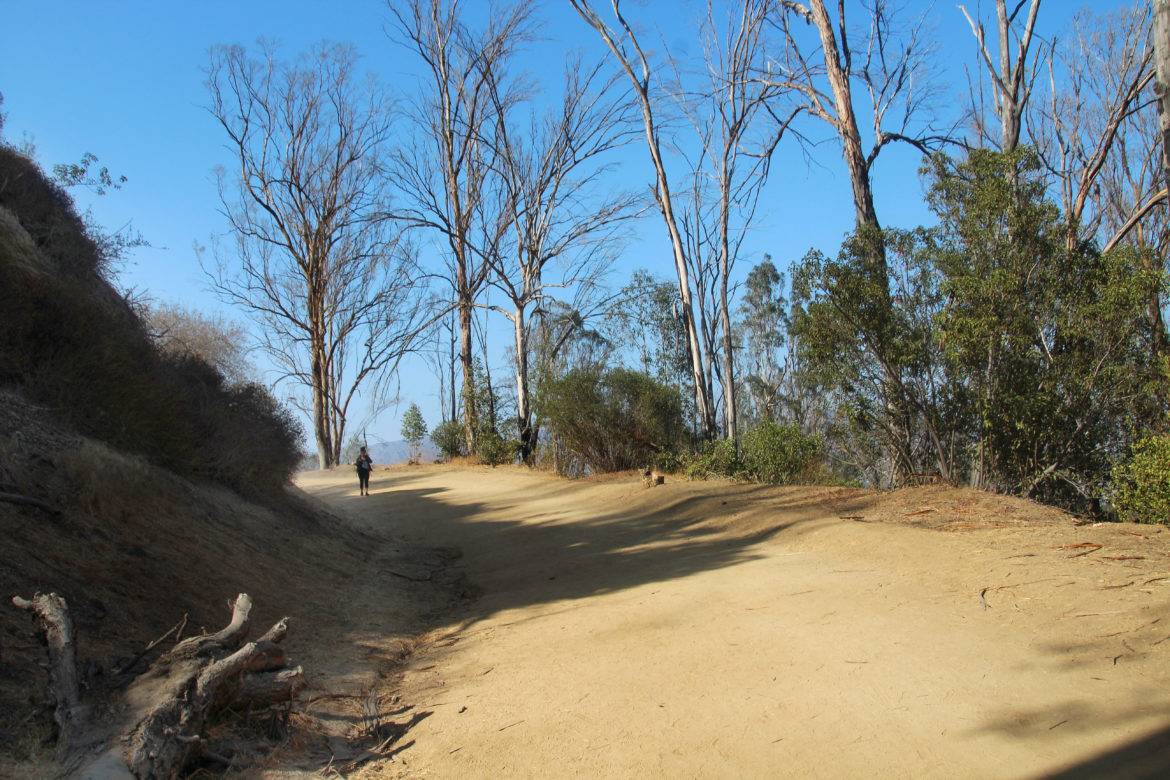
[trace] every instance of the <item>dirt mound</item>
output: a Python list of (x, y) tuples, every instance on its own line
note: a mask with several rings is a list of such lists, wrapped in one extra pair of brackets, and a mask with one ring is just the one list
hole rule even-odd
[(388, 571), (425, 561), (429, 551), (414, 549), (375, 529), (357, 529), (294, 488), (261, 506), (218, 486), (192, 482), (59, 428), (51, 414), (9, 393), (0, 393), (0, 491), (35, 498), (57, 511), (0, 502), (0, 680), (0, 775), (4, 775), (3, 756), (23, 762), (43, 757), (53, 724), (43, 704), (46, 686), (45, 655), (27, 615), (9, 605), (11, 596), (53, 591), (66, 597), (79, 635), (79, 661), (88, 695), (98, 699), (127, 682), (114, 671), (187, 615), (185, 635), (223, 626), (236, 593), (248, 592), (255, 603), (255, 625), (266, 625), (284, 615), (292, 616), (289, 649), (310, 676), (310, 695), (337, 694), (337, 680), (357, 674), (368, 653), (351, 640), (357, 609), (381, 603), (383, 614), (369, 621), (386, 635), (406, 642), (419, 625), (414, 616), (429, 605), (435, 610), (451, 596), (453, 583), (407, 582)]
[(945, 485), (932, 485), (906, 488), (894, 491), (868, 494), (869, 500), (858, 505), (848, 519), (863, 522), (895, 523), (947, 531), (975, 530), (989, 528), (1018, 528), (1051, 525), (1068, 525), (1076, 521), (1073, 517), (1058, 509), (1015, 497), (994, 494), (970, 488)]

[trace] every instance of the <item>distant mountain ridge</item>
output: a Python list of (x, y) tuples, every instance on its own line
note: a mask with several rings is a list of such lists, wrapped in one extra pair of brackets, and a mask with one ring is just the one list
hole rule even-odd
[[(375, 465), (391, 465), (405, 463), (409, 460), (410, 446), (405, 440), (388, 441), (370, 438), (367, 445), (372, 459)], [(440, 452), (427, 437), (421, 445), (421, 462), (426, 463), (432, 462), (440, 457)], [(298, 470), (305, 471), (317, 470), (318, 466), (317, 455), (312, 452), (307, 452)], [(352, 465), (352, 458), (347, 458), (343, 456), (341, 466), (347, 466)]]
[[(388, 465), (408, 462), (410, 454), (410, 444), (404, 440), (398, 440), (390, 442), (370, 440), (368, 444), (369, 452), (375, 464)], [(423, 441), (420, 449), (422, 462), (430, 462), (439, 457), (439, 451), (428, 438)]]

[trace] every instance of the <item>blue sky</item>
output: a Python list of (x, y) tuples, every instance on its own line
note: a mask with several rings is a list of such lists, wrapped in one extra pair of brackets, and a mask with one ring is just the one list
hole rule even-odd
[[(218, 43), (252, 44), (259, 36), (278, 40), (290, 56), (323, 39), (355, 44), (366, 68), (392, 87), (411, 92), (417, 83), (414, 62), (385, 35), (389, 14), (382, 0), (274, 0), (181, 2), (133, 0), (9, 2), (0, 31), (0, 86), (8, 119), (4, 135), (9, 142), (33, 141), (42, 165), (75, 160), (88, 151), (129, 180), (124, 188), (99, 199), (80, 194), (77, 200), (109, 228), (131, 221), (152, 244), (137, 252), (121, 273), (121, 285), (145, 291), (157, 300), (178, 302), (242, 319), (210, 295), (191, 246), (227, 229), (218, 209), (213, 167), (231, 162), (218, 129), (205, 110), (204, 73), (210, 47)], [(823, 127), (808, 128), (826, 141), (813, 149), (811, 165), (795, 147), (781, 148), (740, 272), (741, 276), (767, 251), (781, 267), (798, 259), (812, 246), (832, 253), (853, 222), (848, 185), (837, 147)], [(958, 111), (967, 91), (963, 67), (974, 62), (976, 48), (956, 3), (905, 0), (910, 15), (926, 14), (934, 30), (943, 85), (938, 112), (946, 117)], [(538, 6), (542, 35), (520, 62), (535, 78), (559, 78), (564, 51), (578, 49), (591, 59), (602, 55), (601, 43), (563, 0), (546, 0)], [(884, 225), (906, 227), (928, 221), (917, 174), (918, 156), (904, 149), (884, 150), (876, 171), (877, 209)], [(699, 51), (696, 33), (703, 3), (627, 0), (627, 12), (655, 42), (664, 41), (679, 58)], [(611, 277), (618, 286), (640, 266), (671, 278), (669, 249), (661, 222), (654, 213), (640, 223)], [(438, 421), (438, 402), (428, 370), (419, 359), (403, 367), (403, 406), (384, 413), (370, 434), (397, 440), (401, 410), (411, 401), (419, 403), (428, 422)], [(1040, 31), (1045, 37), (1063, 32), (1075, 10), (1107, 11), (1122, 4), (1113, 0), (1047, 0), (1041, 13)], [(636, 145), (620, 152), (615, 187), (644, 188), (653, 178), (644, 147)], [(495, 370), (509, 372), (501, 353), (507, 341), (496, 324), (491, 332), (500, 351)], [(486, 11), (487, 4), (469, 0), (467, 7), (477, 14)], [(849, 0), (852, 12), (860, 11), (860, 0)], [(993, 3), (983, 0), (985, 16)]]

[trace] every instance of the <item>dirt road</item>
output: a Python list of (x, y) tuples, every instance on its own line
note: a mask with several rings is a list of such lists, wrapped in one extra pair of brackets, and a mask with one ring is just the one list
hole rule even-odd
[(407, 735), (414, 743), (392, 761), (368, 767), (368, 776), (474, 777), (599, 776), (1032, 777), (1068, 770), (1083, 775), (1139, 776), (1170, 768), (1170, 581), (1170, 533), (1134, 526), (1079, 527), (1052, 510), (966, 491), (930, 487), (884, 497), (848, 490), (673, 482), (647, 490), (634, 478), (580, 484), (512, 469), (422, 468), (377, 472), (369, 498), (359, 498), (350, 474), (305, 477), (301, 485), (358, 522), (385, 527), (420, 543), (459, 547), (467, 577), (482, 591), (478, 599), (440, 625), (407, 668), (400, 695), (427, 716)]

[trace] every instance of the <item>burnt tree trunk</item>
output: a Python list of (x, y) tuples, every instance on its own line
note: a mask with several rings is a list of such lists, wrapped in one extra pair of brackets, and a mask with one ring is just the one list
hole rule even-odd
[(474, 379), (474, 360), (472, 338), (472, 301), (461, 293), (459, 304), (460, 344), (460, 361), (463, 377), (462, 388), (464, 437), (468, 456), (475, 452), (478, 429), (478, 412), (475, 394)]

